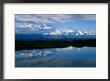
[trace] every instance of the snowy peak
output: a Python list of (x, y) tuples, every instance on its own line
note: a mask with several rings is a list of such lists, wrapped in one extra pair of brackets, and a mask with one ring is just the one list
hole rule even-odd
[(92, 35), (96, 35), (96, 30), (92, 29), (82, 29), (84, 30), (80, 29), (58, 29), (54, 27), (51, 26), (51, 27), (44, 23), (45, 24), (37, 24), (33, 23), (35, 24), (29, 23), (31, 24), (28, 23), (27, 25), (26, 23), (22, 25), (21, 23), (18, 28), (18, 26), (16, 26), (16, 34), (34, 34), (49, 35), (53, 35), (51, 36), (56, 35), (54, 36), (63, 35), (68, 35), (77, 36)]

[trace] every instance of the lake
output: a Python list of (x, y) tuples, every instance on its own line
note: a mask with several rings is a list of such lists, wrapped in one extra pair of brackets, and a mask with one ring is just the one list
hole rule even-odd
[(70, 47), (60, 48), (51, 48), (39, 49), (23, 50), (19, 50), (15, 52), (15, 67), (96, 67), (96, 47), (81, 47), (81, 48), (69, 46)]

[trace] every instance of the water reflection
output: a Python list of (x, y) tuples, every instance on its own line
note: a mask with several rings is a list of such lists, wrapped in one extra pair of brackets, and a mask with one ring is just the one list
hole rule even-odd
[(16, 63), (16, 65), (15, 63), (16, 67), (95, 67), (96, 65), (96, 48), (94, 47), (84, 47), (80, 48), (69, 46), (71, 47), (62, 48), (58, 48), (42, 49), (38, 49), (28, 50), (24, 50), (16, 51), (15, 61)]

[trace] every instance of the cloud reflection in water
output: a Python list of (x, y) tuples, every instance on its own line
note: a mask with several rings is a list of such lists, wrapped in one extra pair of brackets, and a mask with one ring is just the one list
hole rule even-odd
[(71, 47), (62, 48), (58, 48), (42, 49), (38, 49), (28, 50), (24, 50), (16, 51), (16, 59), (15, 57), (16, 65), (14, 66), (19, 67), (95, 67), (96, 65), (96, 48), (94, 47), (84, 47), (80, 48), (69, 46)]

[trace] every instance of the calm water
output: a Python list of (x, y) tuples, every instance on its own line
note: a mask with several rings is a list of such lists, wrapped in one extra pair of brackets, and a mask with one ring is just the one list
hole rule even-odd
[(94, 47), (85, 47), (79, 48), (70, 46), (70, 47), (63, 48), (59, 48), (43, 49), (38, 49), (28, 50), (24, 50), (16, 51), (15, 60), (15, 66), (18, 67), (96, 67), (96, 48)]

